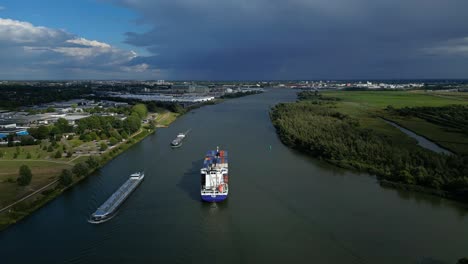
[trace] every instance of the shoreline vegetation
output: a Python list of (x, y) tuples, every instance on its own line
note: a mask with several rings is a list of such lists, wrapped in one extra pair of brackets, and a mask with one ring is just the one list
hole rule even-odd
[[(4, 195), (0, 194), (1, 199), (17, 197), (6, 204), (0, 200), (0, 211), (13, 203), (14, 205), (0, 212), (0, 232), (12, 224), (16, 223), (47, 204), (64, 192), (88, 177), (122, 153), (155, 132), (159, 128), (166, 128), (179, 117), (192, 110), (203, 106), (217, 104), (229, 99), (255, 94), (260, 92), (248, 92), (224, 97), (216, 100), (184, 108), (179, 105), (151, 102), (133, 101), (134, 106), (128, 116), (138, 116), (138, 121), (147, 119), (147, 123), (140, 124), (138, 130), (129, 136), (122, 137), (116, 134), (125, 134), (113, 132), (106, 136), (102, 132), (107, 129), (115, 131), (114, 124), (110, 125), (106, 120), (92, 116), (76, 128), (77, 135), (67, 138), (51, 142), (46, 138), (47, 143), (31, 146), (18, 146), (0, 147), (0, 165), (4, 168), (0, 174), (0, 190)], [(21, 165), (27, 165), (32, 168), (32, 179), (31, 186), (18, 186), (16, 179), (10, 176), (6, 177), (4, 175), (16, 175)], [(95, 154), (86, 154), (73, 156), (68, 154), (80, 144), (88, 146), (93, 144), (100, 150)], [(119, 143), (111, 142), (107, 136), (119, 138)], [(27, 199), (15, 204), (15, 202), (25, 198)], [(59, 151), (61, 156), (54, 157)], [(18, 198), (18, 189), (21, 194)], [(32, 134), (39, 133), (34, 130)], [(65, 147), (69, 142), (71, 146)], [(49, 136), (50, 130), (45, 137)]]
[[(315, 157), (319, 158), (339, 167), (369, 173), (376, 176), (382, 186), (421, 192), (468, 203), (468, 156), (465, 149), (468, 138), (465, 133), (466, 122), (456, 122), (464, 119), (468, 113), (468, 101), (428, 96), (419, 93), (405, 92), (356, 92), (352, 91), (319, 93), (306, 91), (298, 93), (298, 101), (291, 103), (281, 103), (272, 108), (270, 117), (282, 142), (288, 146)], [(384, 118), (396, 123), (406, 120), (403, 126), (426, 138), (452, 151), (455, 155), (439, 154), (418, 146), (414, 140), (380, 118)], [(411, 120), (417, 120), (416, 124), (411, 124)], [(416, 99), (418, 105), (413, 105)], [(440, 131), (436, 135), (433, 131)]]

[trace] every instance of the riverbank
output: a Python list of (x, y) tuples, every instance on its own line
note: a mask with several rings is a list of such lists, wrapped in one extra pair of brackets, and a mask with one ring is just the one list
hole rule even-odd
[[(447, 156), (424, 149), (417, 145), (416, 141), (380, 118), (385, 113), (383, 107), (376, 107), (373, 103), (378, 102), (382, 106), (395, 102), (399, 103), (406, 102), (406, 106), (411, 105), (413, 93), (384, 93), (380, 94), (373, 92), (369, 95), (359, 91), (360, 99), (352, 96), (348, 91), (341, 97), (324, 96), (309, 92), (299, 94), (300, 101), (294, 103), (280, 104), (274, 107), (271, 112), (271, 119), (282, 142), (289, 146), (343, 168), (366, 172), (377, 176), (382, 181), (397, 183), (393, 187), (404, 186), (407, 190), (411, 185), (416, 192), (421, 188), (428, 189), (433, 189), (432, 193), (444, 197), (468, 202), (468, 185), (466, 157), (455, 155)], [(431, 98), (427, 104), (441, 104), (445, 98)]]

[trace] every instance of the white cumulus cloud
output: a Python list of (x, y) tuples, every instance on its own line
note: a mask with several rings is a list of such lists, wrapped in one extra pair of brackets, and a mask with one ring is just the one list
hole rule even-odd
[[(127, 74), (131, 78), (131, 73), (143, 73), (146, 71), (151, 72), (151, 67), (147, 64), (136, 63), (133, 60), (139, 57), (134, 51), (123, 50), (104, 42), (83, 38), (63, 30), (34, 25), (28, 22), (9, 19), (0, 18), (0, 74), (0, 78), (9, 79), (7, 72), (11, 72), (13, 67), (17, 66), (22, 72), (26, 69), (30, 69), (31, 73), (36, 73), (38, 69), (50, 76), (54, 71), (58, 74), (64, 74), (64, 71), (72, 76), (82, 69), (95, 72), (95, 78), (99, 78), (100, 71), (103, 75), (123, 73)], [(8, 71), (1, 71), (3, 69), (8, 69)]]

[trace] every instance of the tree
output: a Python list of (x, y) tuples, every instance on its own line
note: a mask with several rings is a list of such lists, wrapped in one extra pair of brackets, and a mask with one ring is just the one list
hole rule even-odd
[(25, 135), (20, 137), (21, 145), (34, 145), (35, 143), (35, 141), (33, 137), (29, 135)]
[(141, 125), (141, 121), (140, 120), (137, 116), (133, 115), (130, 116), (124, 120), (123, 126), (126, 132), (130, 134), (137, 132)]
[(63, 132), (58, 126), (54, 125), (55, 126), (51, 126), (53, 127), (51, 128), (49, 133), (51, 137), (52, 136), (61, 135)]
[(49, 133), (49, 128), (46, 126), (42, 125), (38, 127), (36, 136), (32, 135), (38, 139), (46, 139), (48, 137)]
[(149, 124), (149, 128), (151, 129), (155, 129), (157, 124), (155, 120), (150, 120)]
[(118, 131), (114, 129), (115, 130), (111, 130), (110, 135), (110, 136), (115, 138), (116, 139), (120, 141), (122, 138), (122, 137)]
[(56, 159), (61, 158), (62, 157), (62, 153), (61, 150), (57, 150), (57, 151), (54, 156)]
[(55, 126), (56, 127), (63, 133), (67, 133), (71, 132), (72, 128), (72, 126), (70, 126), (67, 120), (63, 118), (59, 118), (56, 123)]
[(91, 132), (89, 135), (92, 141), (93, 140), (98, 140), (98, 136), (97, 136), (96, 132)]
[(49, 145), (47, 149), (47, 152), (52, 152), (54, 149), (52, 145)]
[(146, 105), (142, 104), (137, 104), (132, 107), (132, 113), (136, 113), (140, 120), (146, 118), (148, 111)]
[(86, 161), (86, 162), (89, 167), (93, 169), (97, 168), (100, 164), (99, 158), (95, 156), (89, 156), (87, 160)]
[(105, 140), (108, 138), (107, 134), (103, 132), (102, 131), (99, 135), (100, 139)]
[(48, 107), (46, 110), (47, 113), (55, 112), (55, 108), (51, 107)]
[(64, 169), (59, 177), (59, 181), (62, 186), (69, 186), (72, 182), (72, 172), (68, 169)]
[(108, 147), (108, 146), (105, 142), (101, 142), (100, 145), (100, 151), (105, 151)]
[(112, 145), (112, 146), (117, 144), (119, 142), (116, 138), (112, 137), (109, 139), (110, 145)]
[(81, 162), (74, 166), (72, 170), (75, 175), (78, 176), (84, 176), (88, 173), (89, 169), (89, 165), (88, 167), (87, 163)]
[(32, 158), (31, 153), (28, 152), (26, 157), (27, 159), (31, 159)]
[(30, 169), (27, 165), (21, 165), (19, 169), (19, 176), (17, 180), (17, 181), (20, 186), (25, 186), (29, 185), (32, 179), (32, 173)]

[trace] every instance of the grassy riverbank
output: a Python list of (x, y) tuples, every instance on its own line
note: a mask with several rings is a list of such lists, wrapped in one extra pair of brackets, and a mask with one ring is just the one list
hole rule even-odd
[[(280, 104), (272, 109), (271, 118), (282, 141), (287, 145), (297, 149), (341, 167), (368, 172), (387, 182), (399, 183), (407, 188), (413, 186), (417, 189), (434, 189), (434, 194), (443, 193), (448, 197), (468, 201), (468, 157), (462, 154), (450, 156), (441, 155), (422, 148), (417, 145), (415, 140), (409, 137), (394, 127), (384, 122), (381, 117), (395, 120), (395, 112), (387, 109), (396, 109), (404, 107), (423, 106), (439, 107), (454, 104), (468, 104), (464, 97), (442, 97), (410, 92), (360, 92), (340, 91), (338, 92), (327, 92), (322, 95), (317, 95), (305, 92), (300, 94), (301, 100), (294, 103)], [(444, 131), (447, 137), (458, 131)], [(429, 131), (422, 130), (416, 132), (426, 136)], [(460, 148), (462, 144), (457, 142), (453, 144)]]

